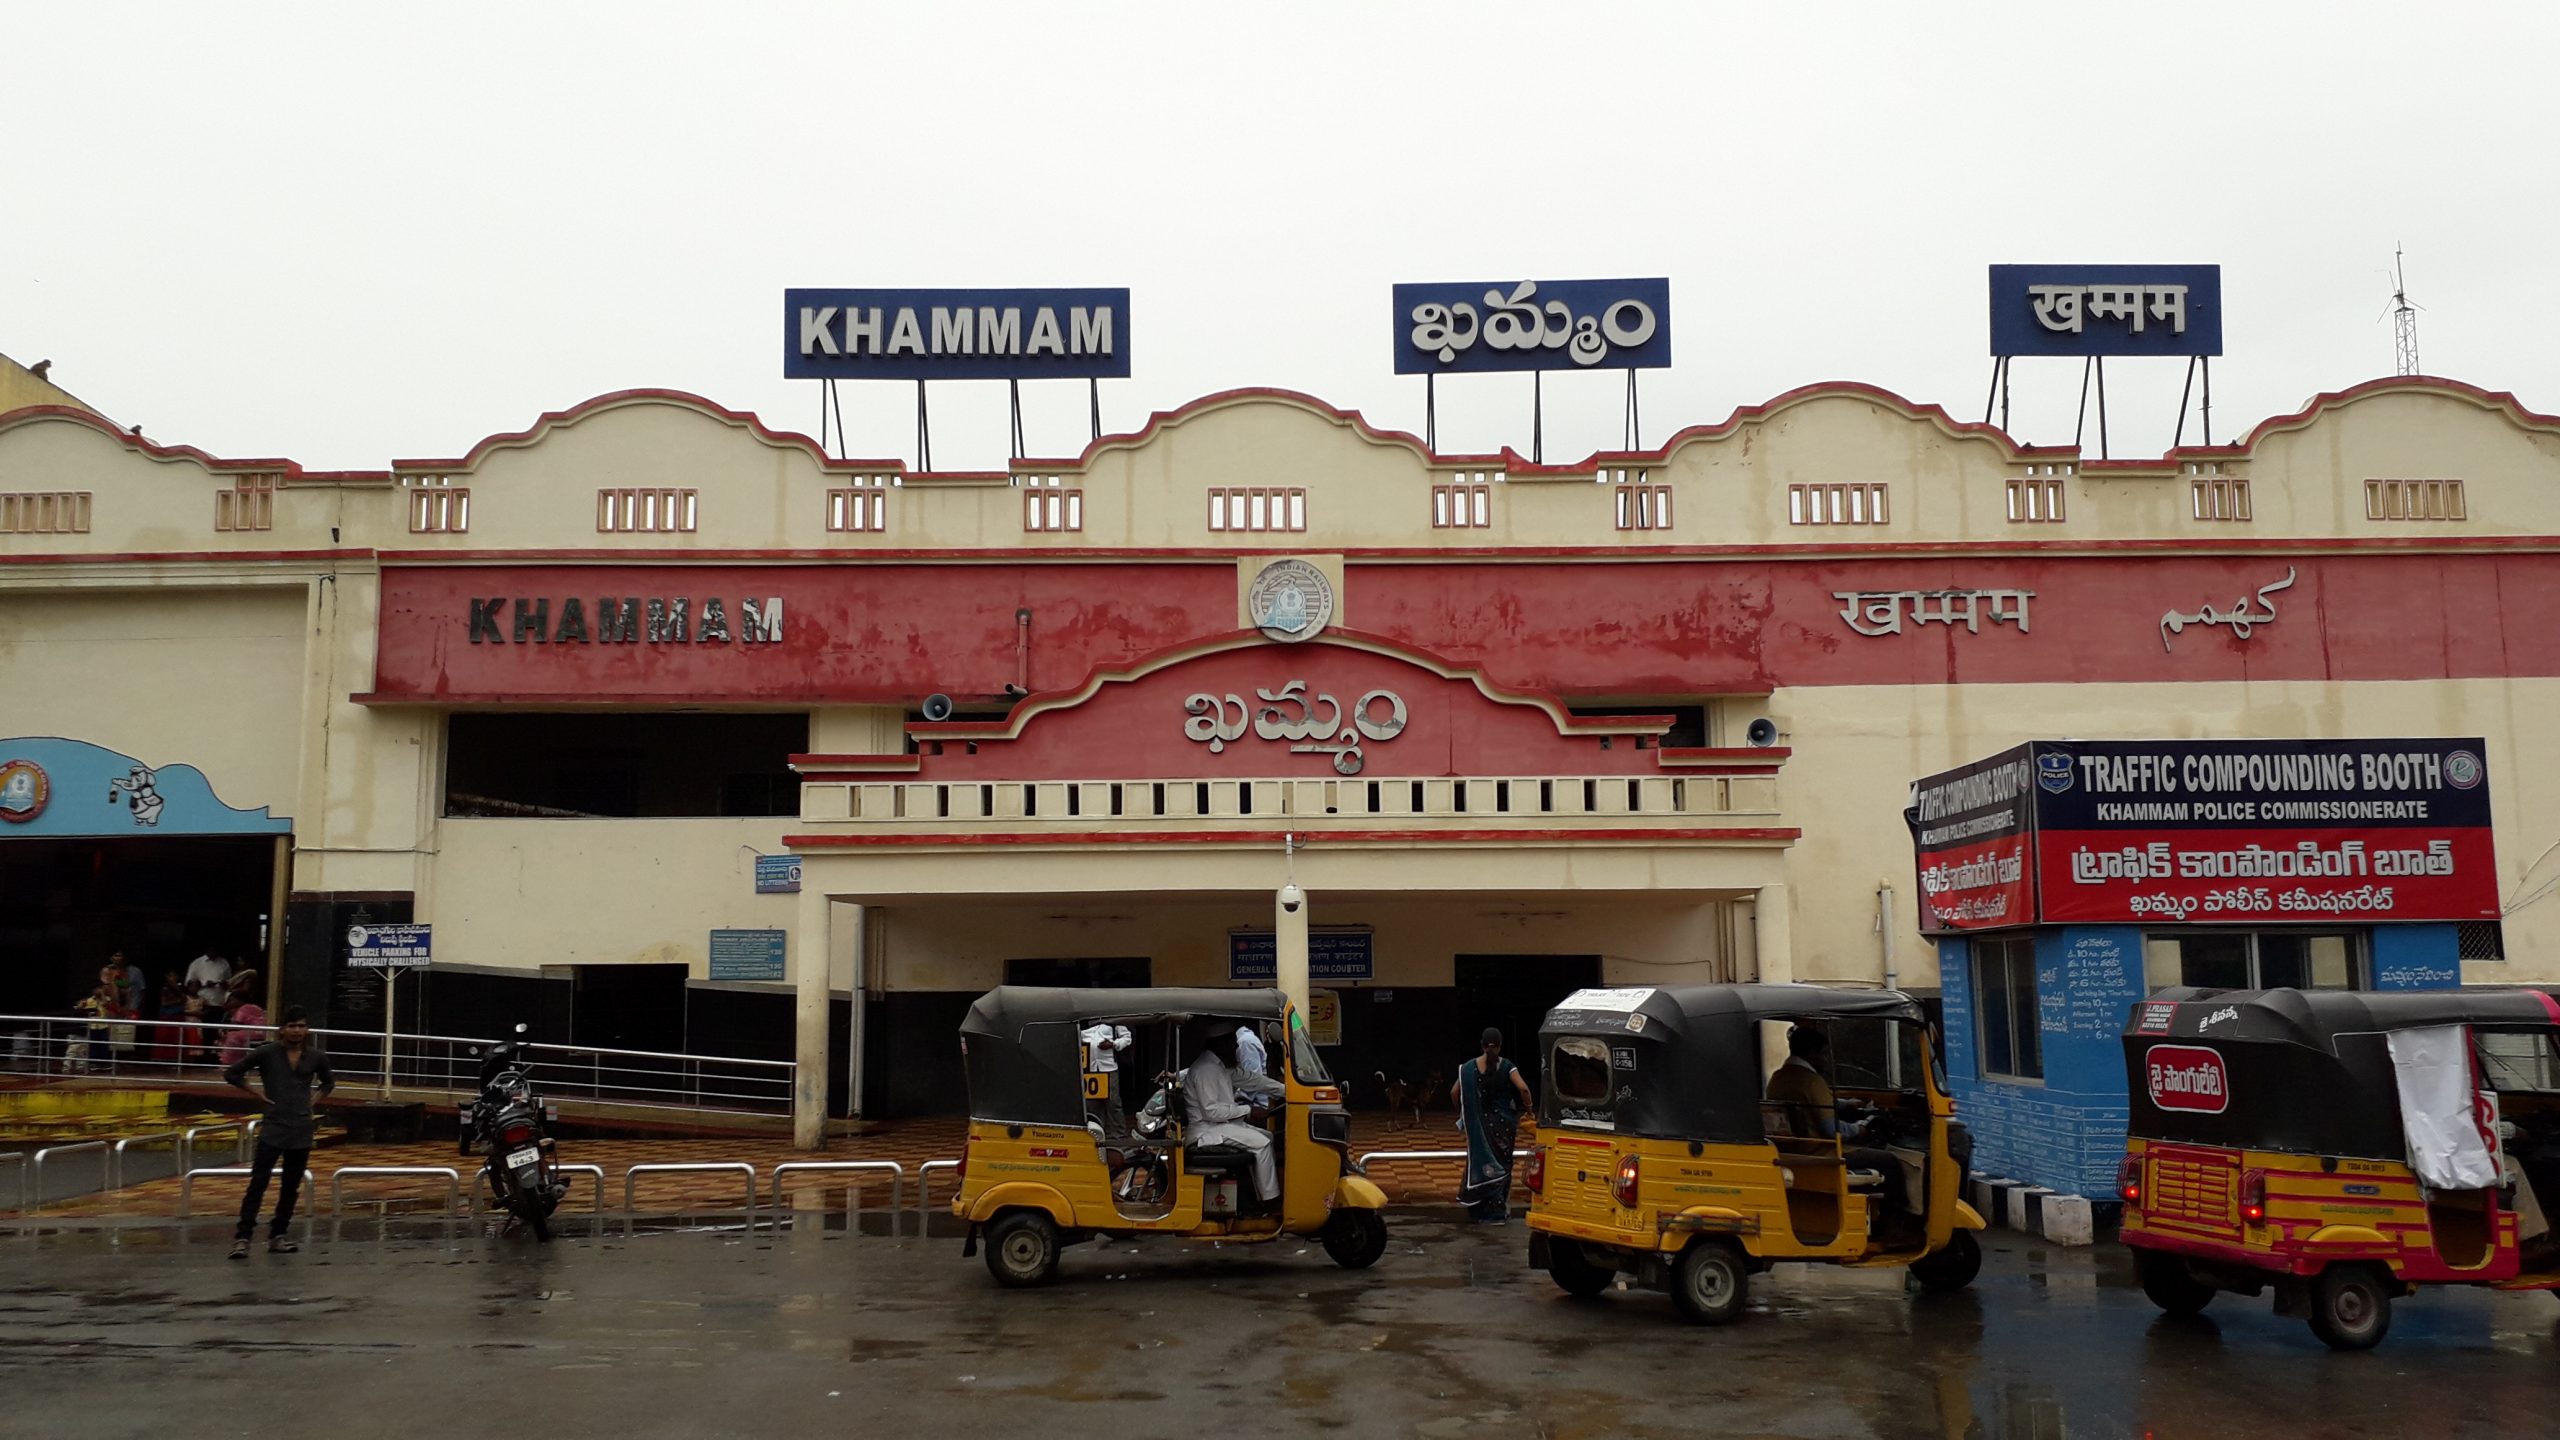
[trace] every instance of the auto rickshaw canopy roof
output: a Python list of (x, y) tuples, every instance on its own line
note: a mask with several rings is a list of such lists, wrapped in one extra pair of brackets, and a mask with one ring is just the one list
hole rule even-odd
[[(2226, 1148), (2394, 1160), (2407, 1156), (2398, 1082), (2387, 1038), (2393, 1031), (2454, 1025), (2506, 1027), (2560, 1025), (2560, 1004), (2546, 988), (2496, 987), (2404, 992), (2266, 990), (2238, 992), (2173, 986), (2135, 1004), (2122, 1036), (2128, 1085), (2128, 1134), (2135, 1138)], [(2204, 1104), (2163, 1085), (2160, 1076), (2198, 1067), (2219, 1067), (2220, 1094)]]
[(988, 992), (973, 1004), (960, 1025), (972, 1119), (1010, 1123), (1079, 1126), (1085, 1123), (1079, 1031), (1094, 1023), (1155, 1024), (1221, 1020), (1255, 1022), (1283, 1021), (1289, 1011), (1286, 996), (1273, 989), (1002, 987)]
[[(1557, 1038), (1574, 1036), (1607, 1039), (1611, 1044), (1617, 1093), (1608, 1108), (1610, 1124), (1618, 1133), (1718, 1143), (1754, 1143), (1765, 1137), (1761, 1106), (1765, 1085), (1757, 1027), (1764, 1022), (1870, 1019), (1925, 1025), (1921, 1003), (1901, 991), (1794, 984), (1755, 983), (1578, 991), (1549, 1013), (1540, 1028), (1539, 1057), (1543, 1064)], [(1540, 1124), (1565, 1124), (1568, 1105), (1552, 1078), (1540, 1091)]]

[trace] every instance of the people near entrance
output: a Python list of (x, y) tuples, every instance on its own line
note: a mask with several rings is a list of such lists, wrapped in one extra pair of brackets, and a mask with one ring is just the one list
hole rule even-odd
[(1251, 1075), (1269, 1076), (1269, 1069), (1267, 1051), (1256, 1024), (1244, 1024), (1237, 1027), (1236, 1038), (1238, 1064), (1242, 1070)]
[(190, 962), (184, 977), (192, 995), (187, 1014), (190, 1026), (185, 1042), (190, 1058), (203, 1063), (215, 1063), (227, 1006), (232, 967), (227, 960), (209, 950)]
[(1106, 1140), (1117, 1141), (1128, 1133), (1121, 1083), (1121, 1057), (1135, 1050), (1134, 1036), (1127, 1026), (1104, 1021), (1083, 1029), (1078, 1036), (1086, 1052), (1087, 1071), (1103, 1077), (1103, 1095), (1088, 1097), (1086, 1107), (1089, 1120), (1100, 1122)]
[(266, 1028), (266, 1013), (258, 1000), (259, 972), (247, 969), (232, 976), (229, 990), (230, 1002), (225, 1010), (230, 1027), (222, 1037), (221, 1060), (226, 1066), (238, 1063), (264, 1036)]
[(66, 1070), (76, 1072), (112, 1068), (114, 1054), (111, 1047), (117, 1022), (126, 1018), (121, 977), (117, 967), (110, 965), (102, 968), (91, 992), (74, 1006), (76, 1012), (90, 1018), (85, 1039), (74, 1044), (66, 1057)]
[(1212, 1033), (1183, 1077), (1188, 1140), (1194, 1146), (1231, 1146), (1252, 1152), (1256, 1193), (1263, 1202), (1277, 1201), (1280, 1191), (1272, 1137), (1263, 1127), (1272, 1111), (1262, 1100), (1278, 1101), (1285, 1088), (1268, 1077), (1243, 1071), (1238, 1064), (1238, 1045), (1233, 1027)]
[(121, 951), (112, 953), (102, 970), (101, 979), (110, 981), (118, 988), (120, 1008), (127, 1019), (144, 1014), (150, 999), (148, 980), (140, 966), (129, 963)]
[(225, 1082), (255, 1095), (245, 1080), (251, 1070), (258, 1072), (266, 1103), (259, 1131), (251, 1179), (243, 1200), (230, 1259), (246, 1260), (270, 1178), (281, 1163), (283, 1174), (280, 1196), (269, 1233), (269, 1252), (283, 1254), (299, 1249), (289, 1238), (291, 1217), (316, 1136), (315, 1102), (334, 1090), (334, 1076), (325, 1053), (311, 1033), (304, 1011), (298, 1007), (287, 1007), (275, 1038), (255, 1046), (224, 1070)]
[(1480, 1053), (1464, 1064), (1450, 1094), (1467, 1142), (1468, 1158), (1458, 1197), (1477, 1223), (1507, 1224), (1514, 1158), (1520, 1119), (1531, 1099), (1525, 1080), (1511, 1062), (1502, 1057), (1503, 1037), (1498, 1028), (1486, 1028), (1481, 1037)]
[(220, 1010), (226, 1003), (227, 988), (233, 969), (226, 959), (207, 950), (190, 962), (185, 973), (185, 982), (200, 997), (208, 1024), (220, 1020)]
[(151, 1053), (155, 1064), (178, 1064), (184, 1057), (184, 1022), (189, 994), (178, 969), (167, 969), (159, 988), (154, 1015), (160, 1024), (154, 1027), (151, 1037)]

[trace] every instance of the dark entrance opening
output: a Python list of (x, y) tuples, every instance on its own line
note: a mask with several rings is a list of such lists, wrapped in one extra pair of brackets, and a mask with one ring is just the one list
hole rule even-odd
[(1066, 958), (1017, 958), (1006, 961), (1005, 984), (1012, 985), (1087, 988), (1144, 988), (1150, 984), (1151, 961), (1150, 957)]
[(119, 951), (147, 972), (153, 1019), (163, 974), (209, 951), (262, 975), (258, 1001), (265, 1003), (267, 923), (276, 853), (275, 837), (160, 836), (144, 838), (0, 838), (0, 1014), (62, 1015), (93, 989), (107, 955)]
[(570, 1044), (580, 1047), (645, 1051), (674, 1054), (684, 1051), (687, 967), (673, 964), (577, 965), (570, 1015)]
[(1535, 1095), (1539, 1089), (1540, 1069), (1535, 1052), (1535, 1036), (1547, 1012), (1576, 990), (1600, 985), (1600, 957), (1593, 955), (1460, 955), (1455, 958), (1459, 1032), (1449, 1053), (1466, 1058), (1479, 1053), (1481, 1032), (1488, 1026), (1502, 1030), (1505, 1056), (1519, 1067)]

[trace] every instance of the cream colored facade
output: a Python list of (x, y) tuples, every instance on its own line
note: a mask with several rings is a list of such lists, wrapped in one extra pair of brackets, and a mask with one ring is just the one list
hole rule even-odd
[[(0, 735), (63, 735), (204, 769), (223, 798), (292, 819), (295, 893), (407, 893), (437, 930), (438, 962), (516, 972), (590, 963), (665, 963), (704, 979), (710, 928), (793, 929), (794, 959), (824, 953), (834, 992), (980, 991), (1020, 954), (1152, 957), (1157, 983), (1219, 982), (1227, 932), (1267, 923), (1283, 833), (1314, 842), (1294, 861), (1318, 921), (1375, 927), (1381, 987), (1445, 985), (1459, 954), (1599, 954), (1608, 980), (1797, 976), (1932, 985), (1935, 955), (1916, 929), (1902, 795), (1911, 780), (2035, 737), (2482, 735), (2489, 747), (2507, 959), (2470, 965), (2472, 980), (2560, 980), (2560, 674), (2519, 652), (2508, 671), (2381, 679), (2045, 679), (1672, 684), (1574, 693), (1574, 705), (1699, 705), (1707, 748), (1743, 750), (1745, 723), (1765, 714), (1781, 734), (1782, 763), (1662, 772), (1623, 796), (1487, 814), (1468, 786), (1583, 777), (1464, 772), (1409, 802), (1291, 770), (1070, 825), (1065, 776), (953, 798), (897, 773), (809, 778), (800, 819), (445, 819), (442, 706), (372, 702), (384, 568), (461, 563), (844, 564), (936, 557), (980, 565), (1210, 564), (1235, 570), (1238, 590), (1271, 554), (1308, 555), (1336, 577), (1340, 628), (1385, 627), (1374, 576), (1442, 562), (1576, 566), (1906, 564), (1937, 574), (1990, 557), (2231, 560), (2242, 571), (2382, 555), (2403, 563), (2410, 645), (2442, 647), (2459, 627), (2531, 635), (2560, 615), (2445, 613), (2426, 593), (2423, 557), (2464, 555), (2560, 567), (2560, 422), (2456, 382), (2407, 379), (2322, 398), (2231, 446), (2111, 465), (2038, 449), (1865, 386), (1818, 386), (1680, 433), (1658, 452), (1538, 468), (1511, 456), (1445, 457), (1302, 396), (1266, 391), (1211, 397), (1067, 461), (1018, 463), (1008, 474), (936, 475), (822, 457), (813, 443), (685, 395), (610, 395), (447, 459), (327, 474), (164, 447), (59, 413), (0, 414), (0, 495), (81, 495), (85, 530), (0, 534)], [(814, 753), (899, 756), (914, 695), (807, 704)], [(599, 533), (600, 490), (688, 491), (697, 523), (682, 533)], [(1303, 532), (1210, 532), (1209, 492), (1303, 491)], [(2462, 519), (2370, 518), (2369, 480), (2459, 480)], [(1885, 486), (1883, 523), (1798, 524), (1810, 487)], [(786, 836), (811, 841), (801, 897), (751, 894), (752, 855), (783, 850)], [(1823, 613), (1757, 618), (1817, 659), (1866, 642)], [(1483, 526), (1434, 526), (1435, 485), (1486, 497)], [(880, 530), (830, 530), (831, 491), (880, 498)], [(1079, 529), (1026, 529), (1026, 506), (1073, 491)], [(1667, 487), (1665, 524), (1621, 529), (1633, 487)], [(2021, 485), (2064, 500), (2059, 521), (2012, 520)], [(2243, 485), (2247, 519), (2206, 518)], [(2176, 590), (2146, 602), (2172, 608), (2212, 597)], [(436, 506), (452, 531), (413, 529)]]

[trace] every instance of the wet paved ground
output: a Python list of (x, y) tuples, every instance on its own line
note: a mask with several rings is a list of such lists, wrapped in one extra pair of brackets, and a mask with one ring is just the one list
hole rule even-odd
[(2064, 1251), (1997, 1234), (1977, 1290), (1947, 1299), (1906, 1297), (1897, 1277), (1787, 1268), (1756, 1282), (1753, 1314), (1721, 1331), (1680, 1324), (1665, 1298), (1633, 1292), (1577, 1303), (1523, 1265), (1523, 1228), (1479, 1228), (1398, 1212), (1389, 1256), (1368, 1273), (1338, 1271), (1311, 1247), (1078, 1247), (1055, 1289), (1006, 1293), (949, 1241), (835, 1234), (573, 1233), (546, 1247), (462, 1228), (377, 1236), (364, 1221), (319, 1230), (300, 1255), (228, 1263), (218, 1227), (0, 1236), (0, 1433), (51, 1436), (312, 1435), (743, 1436), (962, 1434), (1140, 1437), (1342, 1434), (1506, 1440), (1512, 1436), (2127, 1437), (2550, 1435), (2560, 1410), (2560, 1306), (2549, 1296), (2438, 1290), (2401, 1305), (2380, 1351), (2339, 1357), (2261, 1303), (2221, 1296), (2202, 1323), (2164, 1321), (2132, 1287), (2118, 1250)]

